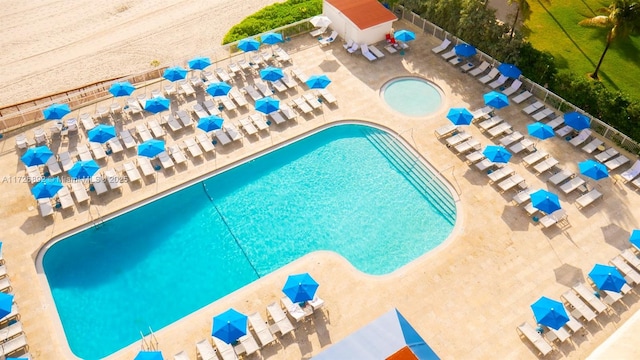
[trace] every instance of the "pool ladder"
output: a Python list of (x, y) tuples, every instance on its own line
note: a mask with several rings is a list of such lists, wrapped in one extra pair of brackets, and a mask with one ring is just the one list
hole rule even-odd
[(157, 351), (158, 349), (158, 342), (150, 326), (149, 327), (149, 337), (148, 341), (145, 335), (144, 335), (142, 331), (140, 331), (141, 338), (141, 350), (146, 351)]
[(100, 213), (98, 208), (94, 206), (95, 209), (97, 214), (97, 219), (93, 217), (90, 210), (89, 212), (93, 226), (93, 227), (97, 229), (104, 225), (104, 221)]

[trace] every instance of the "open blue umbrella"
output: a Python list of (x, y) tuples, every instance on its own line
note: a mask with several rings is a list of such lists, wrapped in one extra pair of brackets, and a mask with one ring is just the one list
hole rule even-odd
[(91, 178), (100, 168), (98, 164), (93, 160), (86, 161), (79, 161), (74, 164), (71, 169), (68, 170), (68, 174), (75, 179), (84, 179)]
[(586, 160), (578, 164), (579, 166), (580, 173), (591, 178), (595, 180), (599, 180), (603, 178), (608, 177), (608, 170), (605, 165), (599, 162), (592, 160)]
[(261, 42), (267, 44), (272, 45), (278, 43), (283, 42), (283, 39), (281, 34), (271, 32), (265, 34), (261, 36)]
[(458, 125), (468, 125), (472, 122), (473, 118), (473, 114), (465, 108), (451, 108), (448, 113), (447, 117), (453, 124)]
[(629, 240), (633, 246), (634, 245), (637, 249), (640, 249), (640, 230), (636, 230), (633, 230), (630, 236)]
[(211, 60), (207, 57), (196, 57), (188, 61), (188, 65), (190, 69), (195, 70), (202, 70), (211, 65)]
[(592, 280), (598, 289), (603, 290), (613, 291), (619, 293), (624, 285), (626, 284), (626, 281), (622, 275), (615, 267), (606, 265), (596, 264), (589, 274), (589, 276)]
[(62, 119), (63, 117), (71, 112), (70, 108), (68, 104), (53, 104), (43, 110), (43, 115), (46, 120), (55, 120)]
[(33, 187), (31, 191), (36, 199), (45, 198), (50, 198), (54, 196), (63, 186), (63, 185), (59, 178), (45, 178), (39, 182)]
[(88, 131), (88, 139), (92, 142), (104, 143), (110, 139), (116, 136), (116, 131), (114, 126), (107, 125), (103, 124), (99, 124), (99, 125), (92, 129)]
[(564, 114), (564, 120), (565, 124), (569, 126), (578, 131), (585, 129), (590, 127), (590, 121), (588, 117), (580, 113), (575, 111)]
[(512, 155), (508, 150), (501, 146), (493, 145), (489, 145), (484, 148), (483, 155), (489, 160), (495, 163), (507, 163)]
[(454, 47), (455, 52), (457, 56), (465, 57), (469, 57), (474, 55), (478, 52), (477, 51), (475, 47), (468, 44), (459, 44)]
[(550, 192), (543, 189), (540, 189), (530, 195), (531, 200), (533, 207), (547, 214), (550, 214), (557, 210), (559, 210), (561, 207), (558, 196), (555, 194)]
[(7, 315), (12, 311), (14, 295), (2, 292), (0, 292), (0, 318), (4, 318)]
[(114, 83), (110, 86), (109, 91), (114, 97), (128, 96), (132, 94), (135, 90), (135, 88), (130, 82), (126, 81), (124, 82), (118, 82)]
[(231, 308), (225, 312), (213, 318), (212, 336), (214, 336), (228, 344), (230, 344), (236, 341), (247, 333), (247, 316)]
[(532, 124), (527, 125), (528, 134), (539, 139), (544, 140), (548, 138), (554, 137), (555, 134), (553, 128), (543, 123), (536, 122)]
[(253, 51), (257, 50), (260, 46), (260, 42), (252, 38), (246, 38), (239, 41), (237, 47), (243, 51), (246, 52)]
[(260, 70), (260, 76), (263, 80), (272, 81), (276, 81), (280, 79), (284, 76), (282, 69), (275, 67), (267, 67), (267, 68)]
[(308, 273), (290, 275), (287, 280), (282, 290), (291, 301), (297, 303), (308, 301), (313, 299), (319, 285)]
[(394, 32), (394, 38), (399, 41), (406, 42), (410, 41), (415, 40), (415, 33), (412, 32), (407, 30), (401, 30)]
[(542, 296), (541, 298), (531, 305), (534, 315), (538, 324), (544, 325), (557, 330), (566, 324), (569, 320), (568, 314), (562, 303), (552, 299)]
[(213, 82), (208, 85), (206, 91), (212, 96), (224, 96), (228, 94), (232, 87), (228, 83), (224, 82)]
[(522, 74), (521, 70), (514, 65), (512, 64), (504, 63), (500, 65), (499, 64), (498, 69), (501, 74), (510, 78), (516, 79)]
[(175, 66), (177, 67), (170, 67), (166, 69), (165, 70), (163, 76), (166, 79), (172, 82), (179, 80), (181, 80), (185, 78), (187, 74), (187, 70), (183, 68), (179, 67)]
[(495, 91), (491, 91), (491, 92), (484, 94), (483, 96), (485, 104), (492, 107), (496, 109), (500, 109), (509, 105), (509, 102), (507, 96), (501, 93)]
[(140, 351), (133, 360), (164, 360), (162, 353), (159, 351)]
[(155, 98), (148, 99), (145, 101), (144, 110), (148, 111), (152, 113), (157, 113), (168, 110), (170, 107), (170, 100), (166, 98), (162, 97), (153, 97)]
[(151, 139), (144, 142), (138, 145), (138, 155), (152, 158), (156, 156), (161, 152), (165, 151), (164, 147), (165, 145), (164, 141), (155, 139)]
[(198, 123), (197, 127), (206, 132), (216, 130), (221, 128), (224, 121), (224, 119), (218, 116), (212, 115), (213, 116), (209, 116), (201, 118), (198, 122)]
[(266, 97), (261, 99), (260, 99), (255, 102), (255, 108), (256, 110), (266, 114), (270, 114), (270, 113), (278, 110), (279, 108), (279, 100), (274, 99), (270, 97)]
[(46, 146), (39, 146), (34, 148), (30, 148), (22, 155), (21, 160), (26, 166), (33, 166), (42, 165), (46, 163), (53, 154), (53, 152)]
[(310, 89), (323, 89), (327, 87), (331, 82), (331, 81), (326, 75), (322, 74), (320, 75), (311, 75), (306, 82), (305, 82)]

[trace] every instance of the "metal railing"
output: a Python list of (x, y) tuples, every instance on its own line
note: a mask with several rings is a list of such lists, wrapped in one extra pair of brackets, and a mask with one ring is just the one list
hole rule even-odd
[[(633, 154), (640, 154), (640, 145), (629, 137), (601, 120), (593, 116), (544, 87), (521, 75), (520, 79), (523, 83), (523, 87), (547, 104), (562, 112), (577, 111), (583, 113), (591, 118), (591, 129), (597, 133)], [(424, 33), (429, 34), (441, 40), (448, 38), (455, 45), (464, 41), (411, 11), (406, 10), (403, 6), (397, 5), (396, 10), (396, 14), (400, 14), (400, 18), (410, 22), (421, 29)], [(478, 50), (477, 56), (480, 61), (486, 61), (494, 66), (500, 63), (487, 54)]]

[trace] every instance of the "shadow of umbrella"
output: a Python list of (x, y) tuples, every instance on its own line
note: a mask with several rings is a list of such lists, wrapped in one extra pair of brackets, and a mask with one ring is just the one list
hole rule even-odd
[(566, 263), (564, 263), (559, 267), (554, 270), (555, 277), (557, 282), (568, 287), (574, 286), (575, 284), (584, 280), (584, 275), (581, 269)]
[(630, 247), (630, 244), (628, 240), (630, 235), (630, 232), (614, 224), (611, 224), (601, 227), (605, 242), (610, 245), (617, 249), (622, 251)]
[(340, 64), (335, 60), (323, 60), (319, 65), (323, 72), (334, 72), (338, 70), (340, 66)]

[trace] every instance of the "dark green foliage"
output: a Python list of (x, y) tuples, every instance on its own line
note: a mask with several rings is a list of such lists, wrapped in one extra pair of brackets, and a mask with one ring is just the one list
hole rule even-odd
[(558, 71), (553, 57), (550, 53), (537, 50), (529, 42), (525, 42), (520, 45), (518, 54), (516, 58), (513, 62), (523, 71), (524, 76), (541, 85), (553, 88), (555, 84), (555, 78)]

